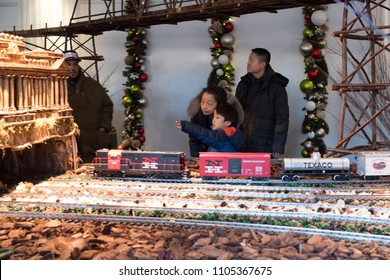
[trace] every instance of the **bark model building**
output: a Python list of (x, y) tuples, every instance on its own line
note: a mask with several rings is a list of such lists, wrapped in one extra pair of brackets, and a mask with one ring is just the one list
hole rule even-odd
[(26, 51), (22, 37), (12, 35), (0, 32), (0, 163), (0, 169), (3, 173), (42, 172), (62, 172), (75, 166), (77, 152), (75, 142), (75, 135), (78, 126), (73, 122), (72, 110), (69, 106), (68, 101), (67, 81), (69, 73), (69, 69), (61, 53), (46, 51)]

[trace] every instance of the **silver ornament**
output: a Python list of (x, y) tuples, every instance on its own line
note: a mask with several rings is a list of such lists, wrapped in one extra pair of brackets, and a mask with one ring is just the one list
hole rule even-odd
[(223, 54), (218, 57), (218, 62), (221, 64), (227, 64), (229, 61), (229, 57), (227, 55)]
[(234, 36), (230, 33), (228, 33), (224, 34), (221, 38), (221, 43), (223, 47), (227, 48), (231, 48), (233, 45), (235, 41), (235, 40)]
[(305, 141), (303, 144), (304, 148), (308, 150), (314, 149), (313, 148), (313, 143), (310, 141)]
[(318, 129), (315, 133), (315, 135), (319, 138), (321, 138), (325, 136), (325, 130), (322, 128)]
[(224, 71), (220, 68), (216, 70), (216, 74), (219, 76), (220, 76), (224, 75)]
[(311, 131), (312, 132), (308, 132), (307, 135), (308, 138), (313, 139), (315, 137), (315, 133)]
[(311, 21), (314, 25), (318, 26), (322, 26), (326, 23), (327, 19), (327, 16), (325, 12), (321, 10), (315, 10), (311, 15)]
[(145, 107), (147, 105), (147, 101), (145, 97), (141, 98), (137, 100), (138, 105), (143, 106), (141, 107)]
[(314, 119), (315, 117), (315, 115), (313, 114), (308, 114), (308, 118), (310, 119)]
[(309, 42), (304, 41), (304, 42), (301, 43), (299, 47), (299, 50), (302, 55), (308, 55), (311, 51), (313, 48), (312, 44)]
[(319, 44), (320, 48), (325, 48), (327, 45), (327, 41), (324, 39), (322, 39), (317, 42)]
[(125, 118), (128, 118), (129, 121), (131, 121), (135, 119), (135, 118), (134, 114), (130, 114)]
[(210, 63), (211, 67), (214, 68), (218, 68), (220, 64), (217, 58), (213, 58)]
[(314, 111), (316, 108), (316, 103), (312, 101), (308, 101), (305, 106), (306, 110), (309, 111)]

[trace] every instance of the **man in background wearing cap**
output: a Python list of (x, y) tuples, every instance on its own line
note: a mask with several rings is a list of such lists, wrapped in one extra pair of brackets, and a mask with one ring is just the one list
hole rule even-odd
[(113, 116), (113, 104), (105, 89), (95, 80), (84, 75), (81, 70), (79, 64), (81, 60), (75, 51), (64, 52), (64, 58), (69, 67), (70, 71), (68, 82), (68, 88), (69, 104), (73, 111), (74, 120), (78, 125), (80, 130), (80, 134), (77, 140), (79, 154), (85, 163), (91, 162), (95, 156), (95, 151), (102, 148), (109, 148), (110, 144), (110, 139), (108, 133), (111, 128), (111, 124)]

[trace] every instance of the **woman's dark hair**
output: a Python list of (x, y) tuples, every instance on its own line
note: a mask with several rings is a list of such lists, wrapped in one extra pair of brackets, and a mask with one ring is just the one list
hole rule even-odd
[(225, 90), (222, 87), (214, 85), (209, 85), (201, 90), (201, 92), (199, 96), (200, 101), (204, 92), (208, 92), (209, 94), (213, 95), (218, 105), (219, 104), (226, 103), (227, 98), (227, 94)]
[(233, 105), (226, 103), (222, 103), (217, 106), (215, 110), (216, 110), (216, 113), (219, 114), (224, 117), (225, 121), (230, 121), (232, 127), (237, 127), (238, 123), (238, 114), (236, 109)]

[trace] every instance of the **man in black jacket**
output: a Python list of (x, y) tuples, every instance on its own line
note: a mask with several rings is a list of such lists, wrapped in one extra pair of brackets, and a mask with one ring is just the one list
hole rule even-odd
[(242, 106), (245, 113), (244, 121), (241, 127), (245, 138), (244, 151), (251, 152), (267, 152), (272, 153), (272, 158), (278, 158), (284, 153), (288, 130), (289, 122), (289, 112), (288, 99), (286, 89), (289, 80), (281, 74), (275, 72), (269, 64), (271, 56), (267, 50), (262, 48), (256, 48), (252, 50), (247, 63), (247, 74), (242, 77), (236, 89), (236, 96)]

